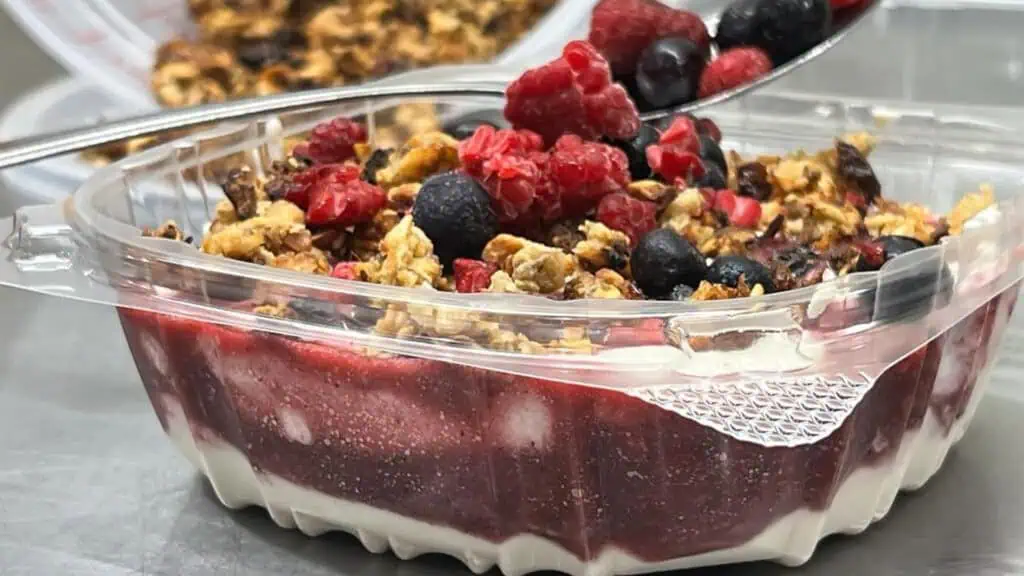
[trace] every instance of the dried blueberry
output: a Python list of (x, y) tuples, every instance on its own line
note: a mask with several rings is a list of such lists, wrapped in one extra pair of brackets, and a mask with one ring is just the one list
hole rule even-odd
[(705, 161), (705, 164), (711, 163), (716, 165), (724, 173), (727, 169), (727, 163), (725, 156), (720, 147), (711, 136), (700, 132), (699, 140), (700, 140), (700, 158)]
[(711, 188), (715, 190), (720, 190), (728, 188), (727, 180), (722, 170), (714, 162), (705, 162), (705, 172), (703, 176), (694, 181), (694, 185), (700, 188)]
[(631, 257), (631, 270), (637, 286), (650, 298), (660, 298), (670, 295), (673, 289), (682, 284), (695, 288), (706, 278), (708, 269), (703, 255), (686, 239), (671, 229), (660, 228), (646, 234), (639, 242)]
[(694, 289), (685, 284), (681, 284), (672, 289), (669, 299), (676, 301), (684, 301), (689, 299), (694, 294)]
[(707, 279), (711, 282), (736, 288), (742, 276), (747, 286), (751, 288), (760, 283), (766, 293), (775, 292), (775, 287), (770, 270), (762, 264), (745, 256), (733, 255), (727, 255), (716, 258), (708, 268), (708, 275)]
[(720, 51), (724, 51), (730, 48), (755, 44), (759, 30), (758, 19), (758, 6), (763, 0), (734, 0), (721, 14), (716, 33), (715, 41)]
[[(925, 261), (918, 270), (913, 267), (905, 268), (882, 280), (880, 289), (871, 288), (863, 297), (864, 307), (874, 311), (874, 320), (880, 321), (907, 320), (917, 318), (931, 310), (933, 306), (947, 303), (952, 293), (954, 280), (948, 267), (944, 263), (938, 271), (934, 262)], [(880, 236), (870, 247), (880, 250), (885, 263), (898, 257), (925, 247), (923, 243), (914, 238), (896, 235)], [(882, 267), (873, 265), (863, 255), (858, 260), (857, 271), (876, 270)], [(881, 294), (880, 303), (876, 301)]]
[(443, 131), (453, 137), (460, 140), (466, 139), (472, 136), (476, 129), (483, 125), (487, 125), (500, 129), (507, 125), (499, 111), (485, 111), (473, 112), (459, 117), (448, 122), (443, 127)]
[(737, 193), (743, 196), (747, 196), (762, 202), (770, 197), (772, 191), (772, 187), (768, 179), (767, 169), (761, 164), (756, 162), (752, 162), (739, 166), (736, 171), (737, 183)]
[(429, 177), (423, 184), (416, 197), (412, 212), (414, 223), (433, 241), (435, 253), (443, 265), (447, 267), (457, 257), (478, 258), (485, 244), (498, 233), (497, 217), (491, 206), (489, 195), (478, 182), (468, 175), (460, 172), (450, 172)]
[(611, 141), (611, 144), (625, 152), (629, 162), (630, 175), (634, 181), (652, 178), (652, 172), (647, 162), (646, 148), (658, 141), (660, 134), (656, 128), (649, 124), (643, 122), (638, 133), (633, 139), (626, 141)]
[(637, 65), (636, 78), (637, 89), (645, 101), (658, 108), (690, 102), (696, 98), (700, 77), (707, 62), (707, 53), (688, 38), (670, 37), (657, 40), (644, 50)]
[(898, 256), (924, 247), (924, 244), (915, 238), (897, 235), (886, 235), (860, 245), (860, 252), (855, 269), (858, 272), (878, 270), (886, 262)]
[(881, 184), (869, 163), (856, 147), (839, 140), (836, 147), (837, 151), (837, 171), (841, 178), (850, 186), (854, 188), (863, 196), (866, 203), (871, 204), (881, 194)]
[(831, 8), (829, 0), (763, 0), (757, 4), (756, 19), (757, 37), (753, 43), (766, 51), (772, 59), (775, 66), (779, 66), (801, 55), (824, 40), (828, 34), (831, 24)]
[(372, 184), (376, 184), (377, 172), (387, 166), (389, 163), (392, 150), (388, 149), (375, 149), (365, 163), (360, 178)]

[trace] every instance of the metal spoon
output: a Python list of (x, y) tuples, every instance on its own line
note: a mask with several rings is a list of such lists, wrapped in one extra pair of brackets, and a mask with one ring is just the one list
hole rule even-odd
[[(379, 83), (353, 87), (329, 88), (270, 96), (161, 112), (83, 128), (27, 137), (0, 143), (0, 170), (126, 140), (152, 135), (171, 130), (185, 130), (215, 123), (381, 98), (452, 97), (502, 97), (507, 80), (497, 80), (503, 75), (501, 70), (486, 66), (444, 67), (451, 77), (440, 82), (442, 68), (422, 70), (395, 77)], [(838, 43), (861, 21), (880, 4), (882, 0), (863, 0), (859, 7), (843, 10), (841, 21), (836, 22), (831, 36), (799, 57), (752, 82), (708, 98), (668, 108), (646, 112), (640, 116), (646, 121), (659, 119), (683, 112), (692, 112), (730, 100), (775, 80), (820, 56)], [(487, 72), (482, 76), (494, 79), (481, 83), (473, 71)]]

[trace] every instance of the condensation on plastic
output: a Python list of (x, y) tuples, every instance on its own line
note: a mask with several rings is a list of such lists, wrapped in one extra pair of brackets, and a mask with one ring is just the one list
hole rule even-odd
[[(191, 36), (194, 31), (187, 14), (187, 3), (183, 0), (4, 0), (7, 10), (43, 49), (74, 74), (88, 79), (108, 91), (111, 97), (141, 110), (157, 107), (149, 88), (149, 76), (155, 53), (160, 43), (176, 36)], [(504, 64), (533, 60), (535, 53), (560, 43), (585, 20), (596, 0), (560, 0), (533, 30), (498, 57), (497, 63)]]
[[(878, 273), (863, 273), (804, 289), (753, 299), (698, 303), (587, 301), (557, 302), (529, 296), (452, 294), (341, 281), (207, 256), (180, 242), (142, 237), (138, 229), (174, 218), (188, 234), (200, 236), (223, 192), (217, 183), (228, 163), (244, 163), (261, 173), (281, 152), (281, 139), (336, 113), (367, 114), (376, 126), (386, 125), (393, 102), (373, 102), (228, 126), (143, 153), (101, 170), (62, 206), (25, 208), (0, 228), (10, 232), (0, 259), (0, 284), (118, 307), (128, 342), (162, 425), (210, 480), (225, 505), (264, 505), (278, 523), (315, 534), (331, 528), (354, 532), (371, 551), (393, 550), (403, 558), (426, 552), (449, 552), (480, 572), (496, 565), (510, 575), (545, 569), (595, 576), (764, 559), (794, 564), (808, 560), (818, 539), (835, 532), (857, 532), (887, 513), (898, 491), (918, 487), (930, 477), (970, 421), (1014, 304), (1022, 274), (1024, 149), (1018, 136), (924, 113), (888, 119), (881, 129), (872, 108), (760, 96), (713, 115), (727, 137), (723, 145), (746, 155), (827, 147), (840, 132), (872, 128), (880, 138), (872, 162), (889, 196), (946, 210), (984, 181), (994, 185), (1001, 202), (972, 221), (963, 235), (895, 259)], [(470, 347), (456, 337), (384, 337), (370, 328), (387, 308), (424, 325), (449, 327), (484, 320), (547, 342), (574, 334), (609, 335), (595, 354), (553, 344), (549, 354), (521, 354)], [(285, 319), (253, 314), (251, 302), (294, 298), (332, 310), (331, 321)], [(502, 105), (498, 100), (468, 99), (437, 104), (442, 115)], [(654, 331), (661, 344), (640, 345)]]

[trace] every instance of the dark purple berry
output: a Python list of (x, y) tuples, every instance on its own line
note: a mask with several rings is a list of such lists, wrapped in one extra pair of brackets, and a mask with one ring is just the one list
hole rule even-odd
[(755, 16), (758, 33), (754, 44), (766, 51), (772, 59), (775, 66), (780, 66), (801, 55), (823, 41), (828, 34), (831, 24), (831, 9), (829, 0), (763, 0), (758, 3)]
[(633, 139), (626, 141), (611, 141), (610, 143), (625, 152), (629, 162), (630, 173), (633, 180), (640, 180), (652, 178), (652, 172), (647, 162), (646, 151), (647, 147), (658, 142), (660, 134), (656, 128), (649, 124), (643, 122), (638, 133)]
[(659, 228), (643, 236), (631, 256), (630, 263), (634, 281), (648, 298), (662, 298), (670, 295), (678, 285), (683, 284), (695, 289), (707, 276), (708, 269), (703, 255), (686, 239), (671, 229)]
[(471, 137), (478, 127), (484, 125), (488, 125), (498, 129), (504, 128), (508, 124), (504, 120), (500, 113), (492, 111), (470, 113), (452, 120), (444, 124), (443, 131), (456, 139), (461, 140)]
[(637, 65), (636, 78), (637, 89), (645, 101), (651, 105), (658, 108), (687, 103), (696, 98), (700, 77), (707, 62), (707, 53), (696, 44), (686, 38), (670, 37), (657, 40), (644, 50)]
[(766, 169), (762, 164), (755, 162), (739, 165), (736, 171), (737, 181), (737, 193), (743, 196), (747, 196), (755, 199), (759, 201), (766, 201), (770, 196), (772, 191), (772, 187), (768, 179), (768, 174)]
[(699, 188), (711, 188), (715, 190), (721, 190), (728, 187), (726, 176), (715, 162), (705, 161), (704, 164), (705, 172), (703, 176), (694, 181), (694, 185)]
[(758, 20), (758, 5), (764, 0), (734, 0), (722, 13), (718, 25), (715, 40), (720, 52), (734, 47), (752, 45), (756, 43), (759, 31)]
[(737, 255), (727, 255), (716, 258), (708, 268), (707, 280), (714, 283), (726, 285), (734, 288), (738, 286), (741, 276), (747, 286), (752, 288), (759, 283), (767, 293), (775, 292), (775, 288), (771, 272), (766, 266), (752, 259)]
[(839, 175), (847, 185), (853, 188), (862, 195), (867, 204), (871, 204), (881, 194), (881, 184), (865, 156), (855, 147), (839, 140), (836, 147), (837, 153), (837, 171)]
[(694, 294), (694, 289), (685, 284), (680, 284), (673, 289), (669, 297), (670, 300), (679, 301), (684, 301), (689, 299)]
[(724, 173), (727, 169), (727, 163), (724, 153), (716, 142), (711, 136), (699, 132), (700, 146), (700, 158), (705, 161), (705, 164), (711, 163), (716, 165)]

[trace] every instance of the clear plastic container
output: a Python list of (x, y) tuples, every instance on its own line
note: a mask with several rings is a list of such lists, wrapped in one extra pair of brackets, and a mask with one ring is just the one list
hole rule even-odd
[[(986, 181), (996, 188), (1001, 202), (974, 219), (962, 235), (895, 259), (878, 272), (856, 274), (800, 290), (725, 302), (559, 301), (505, 294), (456, 294), (349, 282), (208, 256), (181, 242), (145, 237), (139, 231), (173, 217), (187, 234), (200, 236), (222, 191), (217, 184), (228, 162), (242, 162), (261, 172), (281, 153), (282, 138), (336, 113), (371, 115), (379, 127), (396, 101), (377, 101), (229, 126), (152, 150), (100, 170), (63, 206), (25, 208), (0, 226), (7, 239), (0, 262), (0, 284), (116, 306), (132, 353), (161, 425), (229, 507), (264, 506), (276, 523), (312, 534), (338, 529), (352, 533), (372, 552), (391, 550), (403, 559), (430, 552), (450, 553), (478, 572), (497, 565), (510, 576), (549, 568), (576, 575), (612, 575), (757, 560), (801, 564), (828, 533), (856, 533), (887, 514), (898, 492), (918, 488), (933, 475), (972, 419), (1024, 278), (1024, 149), (1019, 136), (920, 114), (879, 120), (869, 107), (755, 96), (744, 107), (712, 113), (726, 136), (724, 146), (748, 154), (828, 146), (839, 132), (871, 128), (880, 139), (872, 161), (888, 196), (948, 210), (959, 196)], [(552, 344), (526, 353), (467, 345), (462, 335), (475, 331)], [(431, 334), (396, 339), (373, 328), (388, 313), (415, 323)], [(253, 304), (281, 299), (310, 312), (302, 321), (253, 314)], [(502, 105), (500, 101), (468, 98), (435, 103), (444, 114)], [(596, 345), (577, 348), (581, 334)]]
[[(71, 73), (87, 79), (106, 90), (111, 97), (140, 110), (151, 109), (157, 106), (150, 92), (149, 76), (157, 49), (161, 43), (177, 36), (189, 36), (194, 29), (188, 16), (186, 0), (3, 0), (8, 12), (36, 42)], [(571, 31), (587, 19), (591, 8), (598, 0), (561, 0), (539, 21), (534, 29), (498, 57), (497, 63), (508, 64), (531, 60), (536, 52), (563, 43)]]

